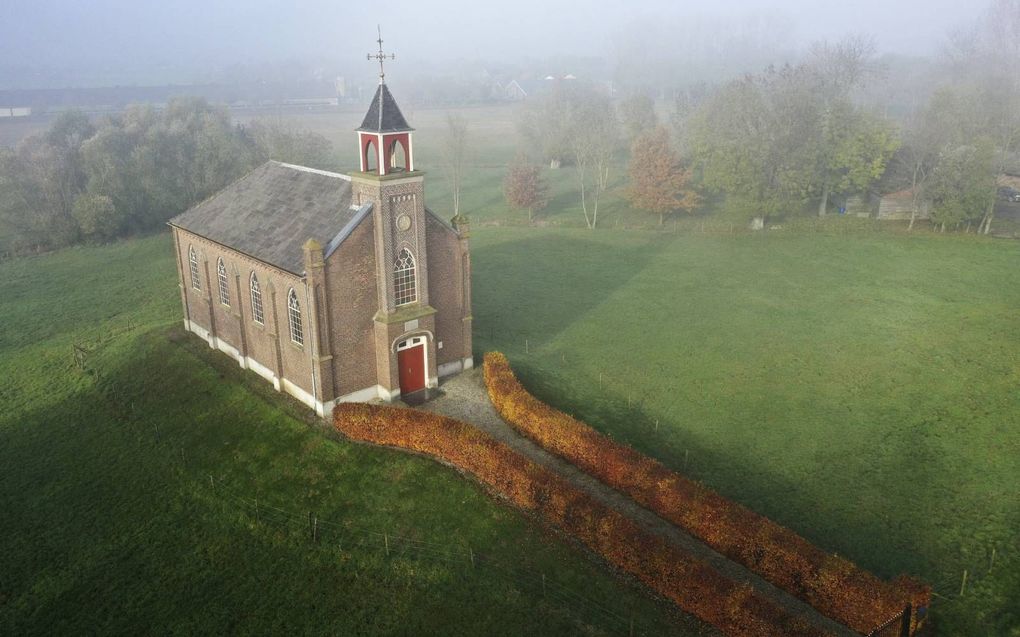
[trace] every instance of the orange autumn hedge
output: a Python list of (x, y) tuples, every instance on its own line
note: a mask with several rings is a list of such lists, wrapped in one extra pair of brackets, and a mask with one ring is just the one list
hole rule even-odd
[(429, 455), (471, 474), (494, 492), (578, 540), (612, 564), (630, 574), (689, 613), (735, 636), (812, 636), (825, 634), (809, 626), (803, 619), (796, 618), (749, 587), (726, 578), (704, 562), (643, 531), (632, 520), (602, 504), (551, 471), (539, 465), (472, 426), (435, 414), (375, 405), (344, 403), (333, 409), (334, 427), (351, 439), (397, 447)]
[(493, 352), (485, 355), (484, 376), (490, 399), (504, 419), (520, 432), (653, 511), (755, 573), (806, 602), (825, 615), (865, 634), (911, 603), (914, 609), (930, 605), (930, 587), (904, 576), (888, 583), (841, 557), (824, 552), (790, 530), (727, 499), (626, 446), (612, 441), (579, 421), (547, 405), (530, 395), (519, 383), (503, 353)]

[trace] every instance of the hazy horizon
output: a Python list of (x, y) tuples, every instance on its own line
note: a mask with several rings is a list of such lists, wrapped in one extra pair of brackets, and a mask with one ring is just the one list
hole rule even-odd
[(492, 64), (567, 57), (614, 59), (622, 38), (644, 43), (644, 31), (657, 32), (649, 39), (648, 56), (665, 49), (679, 50), (721, 39), (742, 45), (744, 32), (755, 31), (758, 49), (785, 51), (800, 49), (814, 41), (858, 33), (873, 36), (879, 53), (920, 55), (935, 54), (953, 28), (972, 21), (985, 6), (963, 6), (949, 0), (891, 2), (864, 0), (853, 3), (824, 3), (801, 0), (719, 0), (706, 9), (697, 4), (648, 0), (626, 5), (615, 3), (579, 13), (564, 0), (525, 0), (498, 12), (483, 4), (451, 0), (438, 3), (389, 2), (385, 8), (359, 3), (336, 4), (315, 0), (294, 5), (277, 1), (205, 3), (189, 0), (172, 4), (139, 4), (115, 0), (98, 0), (86, 6), (68, 1), (10, 4), (0, 20), (0, 87), (18, 88), (27, 82), (39, 87), (122, 83), (201, 82), (232, 65), (281, 63), (287, 61), (324, 64), (358, 77), (373, 72), (364, 55), (375, 47), (376, 25), (381, 23), (386, 50), (399, 54), (394, 73), (463, 61)]

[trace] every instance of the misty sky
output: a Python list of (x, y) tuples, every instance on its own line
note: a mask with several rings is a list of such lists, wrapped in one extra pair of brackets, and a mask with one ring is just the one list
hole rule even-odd
[(713, 0), (705, 3), (638, 0), (631, 2), (582, 3), (559, 0), (518, 0), (502, 3), (460, 0), (371, 2), (278, 0), (172, 0), (158, 3), (123, 0), (37, 0), (30, 2), (4, 1), (0, 7), (0, 69), (19, 66), (76, 69), (141, 69), (158, 66), (198, 70), (294, 58), (358, 62), (374, 44), (376, 22), (382, 23), (385, 43), (402, 57), (436, 62), (456, 58), (491, 60), (533, 58), (561, 55), (611, 56), (613, 36), (623, 27), (647, 20), (678, 24), (694, 15), (725, 26), (727, 16), (768, 16), (790, 26), (781, 38), (792, 36), (794, 46), (824, 38), (835, 38), (848, 33), (873, 34), (881, 52), (934, 53), (950, 30), (973, 19), (984, 4), (945, 0), (848, 0), (840, 3), (815, 0)]

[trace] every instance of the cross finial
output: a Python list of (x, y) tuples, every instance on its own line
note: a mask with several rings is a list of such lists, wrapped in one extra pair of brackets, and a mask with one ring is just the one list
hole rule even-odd
[(384, 69), (384, 60), (388, 58), (391, 59), (395, 59), (395, 54), (385, 54), (382, 47), (383, 41), (381, 37), (381, 27), (377, 24), (378, 36), (377, 40), (379, 47), (377, 54), (368, 53), (366, 58), (370, 61), (374, 59), (379, 61), (380, 69), (380, 84), (384, 83), (385, 74)]

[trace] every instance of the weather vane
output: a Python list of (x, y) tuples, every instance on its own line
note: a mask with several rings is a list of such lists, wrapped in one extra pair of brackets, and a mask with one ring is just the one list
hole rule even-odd
[(384, 69), (384, 59), (395, 59), (395, 54), (385, 54), (382, 47), (383, 41), (381, 37), (381, 27), (377, 24), (378, 34), (379, 36), (377, 41), (379, 46), (378, 52), (374, 54), (370, 53), (367, 54), (367, 60), (371, 61), (371, 60), (375, 59), (379, 61), (380, 69), (380, 84), (384, 83), (385, 74)]

